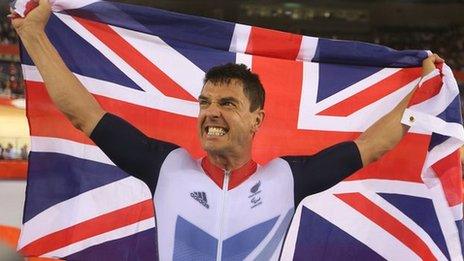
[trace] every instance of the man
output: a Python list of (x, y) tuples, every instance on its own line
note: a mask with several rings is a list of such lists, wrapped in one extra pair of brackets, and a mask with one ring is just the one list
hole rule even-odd
[[(306, 196), (327, 189), (364, 166), (376, 160), (396, 145), (408, 129), (400, 124), (401, 116), (408, 103), (410, 95), (398, 104), (393, 111), (384, 116), (354, 141), (340, 143), (311, 156), (292, 156), (274, 159), (265, 165), (259, 166), (251, 158), (252, 139), (264, 120), (264, 90), (257, 75), (253, 74), (243, 65), (227, 64), (210, 69), (205, 77), (203, 88), (199, 97), (198, 134), (207, 156), (199, 160), (194, 159), (183, 149), (171, 144), (149, 138), (122, 119), (103, 110), (100, 106), (68, 69), (44, 33), (44, 28), (50, 14), (50, 7), (47, 0), (41, 0), (39, 6), (24, 19), (13, 19), (13, 25), (42, 76), (49, 94), (56, 106), (68, 117), (75, 127), (83, 131), (122, 169), (145, 182), (154, 194), (160, 259), (241, 259), (252, 257), (261, 260), (278, 259), (284, 235), (292, 217), (294, 207)], [(444, 61), (434, 54), (424, 61), (423, 70), (424, 75), (435, 69), (434, 63)]]

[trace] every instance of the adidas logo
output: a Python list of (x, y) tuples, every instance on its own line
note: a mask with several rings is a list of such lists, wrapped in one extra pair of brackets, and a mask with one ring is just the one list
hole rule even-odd
[(205, 192), (192, 192), (191, 191), (190, 196), (196, 200), (206, 208), (209, 209), (209, 204), (208, 206), (206, 194)]

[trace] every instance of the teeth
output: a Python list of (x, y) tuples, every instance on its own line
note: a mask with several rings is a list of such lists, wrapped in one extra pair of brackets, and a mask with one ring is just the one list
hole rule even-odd
[(208, 135), (217, 136), (221, 136), (225, 134), (226, 132), (223, 128), (217, 127), (209, 127), (208, 130)]

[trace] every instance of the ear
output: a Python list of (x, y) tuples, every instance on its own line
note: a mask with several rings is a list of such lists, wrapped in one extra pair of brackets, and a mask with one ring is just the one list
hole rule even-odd
[(262, 109), (257, 109), (254, 113), (255, 115), (253, 116), (255, 116), (252, 129), (253, 133), (256, 133), (262, 124), (264, 120), (265, 116), (265, 111)]

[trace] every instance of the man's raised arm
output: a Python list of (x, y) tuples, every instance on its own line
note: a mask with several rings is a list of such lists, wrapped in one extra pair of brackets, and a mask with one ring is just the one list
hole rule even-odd
[[(395, 147), (400, 141), (409, 128), (408, 126), (401, 124), (401, 119), (414, 91), (412, 91), (409, 95), (402, 100), (394, 109), (376, 122), (371, 126), (355, 140), (361, 155), (363, 166), (365, 166), (377, 160), (387, 152)], [(422, 77), (423, 77), (433, 71), (436, 63), (442, 63), (445, 61), (437, 55), (433, 54), (423, 61), (422, 68)]]
[(81, 130), (89, 137), (97, 124), (103, 116), (105, 112), (94, 98), (85, 88), (67, 67), (46, 35), (44, 29), (51, 12), (51, 8), (48, 0), (40, 0), (39, 5), (24, 18), (13, 18), (12, 24), (21, 39), (23, 44), (39, 71), (43, 79), (49, 95), (59, 110), (65, 114), (75, 127)]

